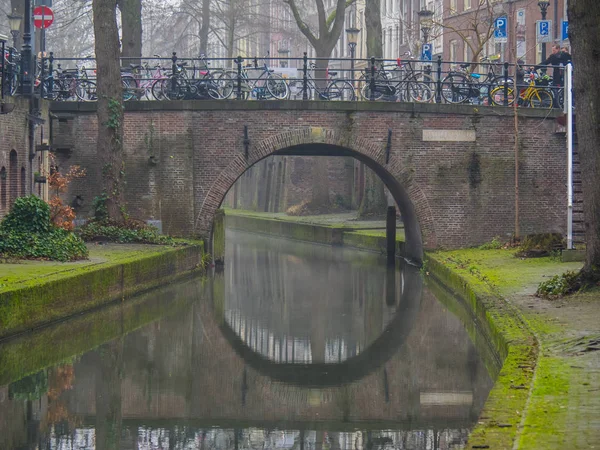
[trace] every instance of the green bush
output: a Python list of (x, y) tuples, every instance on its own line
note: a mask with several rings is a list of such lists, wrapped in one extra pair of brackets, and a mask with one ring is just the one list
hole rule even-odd
[(519, 248), (515, 256), (527, 258), (534, 257), (540, 257), (552, 255), (558, 251), (565, 248), (565, 241), (562, 235), (558, 233), (540, 233), (538, 234), (532, 234), (528, 235), (523, 239)]
[(31, 259), (45, 259), (63, 261), (82, 259), (88, 257), (88, 251), (83, 241), (73, 233), (53, 226), (50, 221), (49, 206), (42, 200), (32, 195), (31, 196), (18, 198), (15, 202), (10, 212), (0, 223), (0, 254), (4, 257)]
[(568, 271), (560, 275), (553, 276), (550, 280), (540, 283), (536, 292), (536, 296), (547, 298), (555, 298), (563, 296), (575, 291), (580, 287), (578, 272)]
[(486, 250), (499, 249), (503, 247), (503, 243), (500, 241), (500, 237), (496, 236), (489, 242), (485, 243), (478, 247), (481, 250)]
[(41, 199), (33, 195), (25, 197), (20, 197), (16, 199), (9, 213), (4, 219), (1, 224), (1, 228), (15, 232), (32, 233), (45, 233), (49, 231), (52, 226), (50, 219), (50, 208), (48, 204)]
[(173, 244), (173, 239), (167, 236), (159, 234), (157, 228), (148, 225), (142, 222), (131, 220), (121, 223), (106, 221), (101, 222), (95, 221), (89, 222), (83, 226), (76, 230), (84, 241), (104, 240), (121, 243), (142, 243), (168, 245)]

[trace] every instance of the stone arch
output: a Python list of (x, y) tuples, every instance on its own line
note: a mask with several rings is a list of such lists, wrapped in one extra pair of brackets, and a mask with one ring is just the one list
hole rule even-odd
[(9, 157), (8, 183), (9, 195), (9, 204), (12, 205), (18, 196), (19, 187), (18, 182), (19, 169), (18, 168), (18, 156), (16, 150), (11, 150)]
[(194, 228), (195, 234), (210, 235), (213, 217), (231, 187), (246, 170), (264, 158), (274, 155), (319, 156), (352, 156), (369, 166), (382, 180), (394, 198), (402, 214), (405, 228), (406, 239), (405, 254), (408, 259), (420, 263), (423, 257), (423, 246), (433, 248), (437, 246), (435, 227), (431, 210), (426, 197), (418, 185), (412, 182), (411, 174), (397, 157), (391, 154), (386, 162), (385, 143), (377, 142), (354, 136), (333, 129), (317, 127), (307, 127), (301, 130), (293, 130), (274, 135), (250, 146), (247, 159), (242, 152), (231, 160), (227, 167), (218, 174), (200, 206)]

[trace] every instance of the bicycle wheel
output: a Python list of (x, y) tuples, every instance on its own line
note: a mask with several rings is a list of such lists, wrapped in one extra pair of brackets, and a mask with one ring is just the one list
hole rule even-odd
[(122, 75), (121, 80), (123, 91), (123, 101), (129, 101), (137, 98), (137, 88), (138, 90), (137, 80), (133, 76), (129, 75)]
[(435, 94), (434, 87), (435, 85), (432, 80), (431, 83), (428, 81), (406, 80), (406, 94), (407, 100), (414, 102), (423, 103), (429, 103), (435, 101)]
[(505, 96), (507, 99), (507, 105), (512, 105), (515, 100), (514, 88), (510, 87), (509, 86), (505, 94), (504, 86), (498, 86), (493, 88), (489, 94), (492, 104), (496, 106), (504, 106), (504, 102)]
[(282, 100), (288, 98), (290, 92), (289, 87), (287, 83), (280, 75), (274, 73), (270, 73), (267, 77), (267, 81), (266, 86), (269, 93), (276, 99)]
[(221, 99), (225, 99), (229, 98), (232, 94), (234, 90), (234, 81), (230, 74), (223, 70), (218, 70), (214, 71), (211, 71), (210, 76), (213, 81), (218, 87), (219, 94)]
[(76, 88), (75, 92), (77, 97), (79, 100), (88, 102), (93, 101), (97, 101), (97, 95), (96, 84), (92, 81), (80, 79), (81, 80), (77, 80)]
[(355, 101), (355, 96), (354, 89), (351, 83), (347, 81), (343, 80), (336, 80), (329, 84), (326, 90), (325, 95), (328, 100), (335, 101)]
[(153, 82), (151, 89), (151, 93), (153, 98), (158, 101), (167, 99), (164, 93), (164, 88), (163, 82), (167, 79), (159, 79)]
[(464, 103), (469, 99), (470, 87), (467, 77), (461, 73), (451, 73), (443, 79), (441, 86), (442, 96), (447, 103)]
[(552, 94), (546, 90), (537, 88), (533, 92), (529, 99), (529, 106), (533, 108), (552, 108), (553, 104)]
[[(303, 100), (304, 94), (303, 80), (293, 80), (288, 84), (290, 92), (289, 99), (294, 100)], [(310, 85), (307, 85), (306, 92), (306, 96), (307, 100), (311, 100), (313, 97), (313, 93)]]
[[(170, 76), (170, 77), (160, 80), (156, 83), (160, 83), (160, 91), (162, 96), (161, 100), (181, 100), (192, 94), (191, 90), (187, 82), (179, 77), (175, 76), (176, 77)], [(154, 92), (154, 87), (153, 90), (153, 95), (155, 95)]]

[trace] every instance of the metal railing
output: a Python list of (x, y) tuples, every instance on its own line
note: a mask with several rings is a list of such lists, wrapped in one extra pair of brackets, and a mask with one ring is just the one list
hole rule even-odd
[[(302, 58), (246, 57), (226, 58), (181, 58), (174, 53), (166, 59), (156, 55), (150, 58), (122, 59), (123, 101), (157, 100), (271, 100), (372, 101), (467, 104), (487, 106), (509, 106), (516, 102), (518, 106), (538, 108), (563, 107), (562, 68), (536, 66), (543, 71), (549, 70), (560, 79), (554, 81), (540, 73), (526, 71), (522, 66), (485, 59), (479, 62), (445, 61), (439, 57), (433, 61), (417, 60), (408, 53), (395, 60), (373, 58), (365, 59), (333, 58), (308, 58), (306, 52)], [(95, 59), (91, 58), (57, 58), (51, 52), (49, 56), (36, 62), (35, 92), (41, 97), (57, 101), (93, 101), (97, 99)], [(6, 84), (11, 86), (3, 92), (14, 92), (13, 86), (18, 83), (18, 58), (13, 54), (6, 65), (15, 75)]]

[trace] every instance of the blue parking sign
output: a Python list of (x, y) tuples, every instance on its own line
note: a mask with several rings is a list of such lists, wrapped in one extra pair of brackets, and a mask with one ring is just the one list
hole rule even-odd
[(562, 23), (562, 41), (565, 41), (569, 39), (568, 32), (569, 23), (567, 20), (563, 20)]
[(508, 20), (507, 16), (498, 17), (495, 21), (494, 38), (496, 43), (504, 43), (508, 42)]
[(432, 61), (432, 44), (423, 44), (422, 48), (422, 52), (421, 59), (425, 61)]
[(536, 23), (536, 43), (545, 43), (552, 42), (552, 20), (538, 20)]

